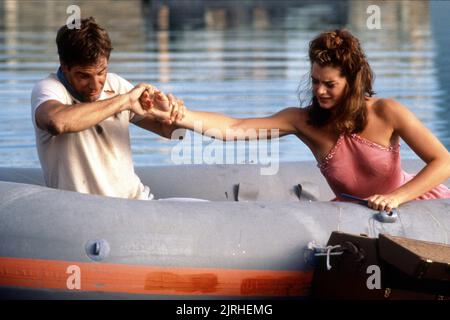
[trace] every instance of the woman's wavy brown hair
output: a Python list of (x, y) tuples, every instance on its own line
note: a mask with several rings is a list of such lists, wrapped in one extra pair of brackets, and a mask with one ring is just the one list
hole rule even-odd
[(312, 67), (313, 63), (317, 63), (320, 67), (334, 67), (340, 69), (341, 76), (345, 77), (348, 85), (346, 86), (342, 100), (342, 104), (338, 107), (327, 110), (320, 107), (317, 98), (313, 96), (309, 113), (309, 124), (320, 127), (331, 123), (334, 130), (338, 133), (356, 133), (362, 131), (366, 125), (367, 121), (367, 112), (365, 102), (365, 97), (370, 97), (375, 93), (372, 89), (374, 77), (373, 72), (361, 47), (358, 39), (351, 34), (348, 30), (342, 29), (331, 31), (323, 32), (310, 42), (309, 49), (309, 59)]

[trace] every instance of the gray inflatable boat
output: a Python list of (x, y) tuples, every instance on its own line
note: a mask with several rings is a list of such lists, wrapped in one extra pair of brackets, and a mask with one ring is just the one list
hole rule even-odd
[[(52, 189), (43, 186), (43, 179), (39, 169), (13, 168), (0, 168), (0, 298), (75, 299), (143, 298), (148, 299), (175, 298), (249, 298), (278, 297), (301, 298), (309, 295), (313, 269), (308, 260), (308, 243), (325, 245), (332, 231), (339, 231), (376, 237), (381, 233), (448, 244), (450, 225), (450, 199), (441, 200), (413, 201), (401, 206), (396, 221), (384, 221), (377, 212), (356, 203), (329, 202), (334, 196), (313, 162), (298, 163), (280, 163), (279, 173), (271, 176), (260, 175), (260, 167), (256, 165), (208, 165), (168, 166), (137, 168), (137, 172), (145, 184), (150, 185), (156, 198), (186, 197), (204, 199), (209, 201), (182, 201), (178, 199), (159, 201), (144, 201), (102, 197)], [(406, 171), (417, 172), (423, 164), (417, 161), (404, 161)]]

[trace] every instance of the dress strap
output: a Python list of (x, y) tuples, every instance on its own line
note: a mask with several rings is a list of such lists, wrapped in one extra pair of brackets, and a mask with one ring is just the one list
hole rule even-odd
[(336, 152), (342, 143), (342, 142), (344, 138), (344, 134), (341, 134), (334, 145), (330, 150), (323, 160), (319, 163), (317, 165), (320, 169), (324, 169), (328, 164), (329, 162), (334, 156)]

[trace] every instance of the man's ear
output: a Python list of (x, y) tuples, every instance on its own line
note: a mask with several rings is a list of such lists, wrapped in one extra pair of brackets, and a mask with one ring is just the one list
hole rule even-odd
[(61, 68), (64, 73), (67, 73), (70, 69), (67, 65), (61, 62), (60, 63)]

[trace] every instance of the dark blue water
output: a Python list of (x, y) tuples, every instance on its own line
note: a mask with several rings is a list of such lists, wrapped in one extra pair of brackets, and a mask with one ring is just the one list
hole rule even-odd
[[(264, 2), (192, 1), (190, 5), (180, 1), (102, 1), (8, 1), (0, 3), (0, 166), (38, 167), (39, 163), (35, 149), (34, 132), (31, 121), (29, 100), (32, 87), (36, 81), (55, 71), (58, 63), (54, 41), (57, 28), (67, 21), (66, 7), (73, 3), (78, 4), (83, 16), (93, 16), (109, 31), (114, 48), (110, 62), (110, 71), (119, 74), (133, 83), (147, 82), (183, 98), (187, 106), (193, 109), (221, 112), (237, 117), (266, 116), (288, 106), (298, 106), (297, 91), (300, 80), (309, 68), (306, 56), (308, 43), (317, 33), (330, 28), (347, 27), (360, 38), (376, 75), (375, 90), (379, 96), (395, 98), (410, 108), (446, 146), (450, 148), (449, 83), (449, 20), (445, 15), (450, 11), (449, 4), (444, 2), (380, 2), (382, 30), (369, 30), (366, 26), (368, 1), (298, 1)], [(171, 164), (171, 150), (180, 142), (167, 140), (133, 126), (131, 132), (134, 160), (137, 165)], [(286, 137), (279, 140), (280, 161), (305, 160), (314, 159), (308, 149), (295, 137)], [(401, 153), (404, 158), (416, 157), (404, 142)], [(234, 148), (228, 142), (226, 148)]]

